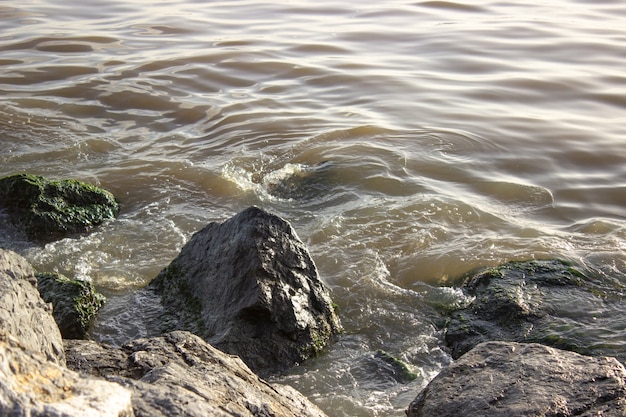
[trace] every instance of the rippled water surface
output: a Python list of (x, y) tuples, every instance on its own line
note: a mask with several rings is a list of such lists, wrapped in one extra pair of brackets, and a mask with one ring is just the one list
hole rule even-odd
[[(10, 228), (2, 233), (2, 244), (23, 253), (40, 269), (51, 269), (92, 281), (110, 297), (93, 337), (113, 343), (146, 333), (141, 323), (132, 323), (129, 306), (141, 304), (141, 294), (131, 292), (147, 283), (174, 257), (191, 234), (210, 221), (221, 221), (253, 203), (289, 219), (309, 248), (339, 308), (346, 333), (327, 353), (280, 378), (308, 395), (331, 416), (398, 416), (420, 389), (450, 360), (438, 327), (441, 309), (466, 302), (453, 280), (471, 269), (516, 260), (557, 257), (583, 264), (615, 291), (608, 315), (625, 316), (626, 227), (626, 9), (621, 1), (586, 1), (514, 2), (479, 0), (468, 2), (391, 0), (382, 2), (273, 1), (96, 1), (28, 0), (19, 2), (0, 1), (0, 176), (24, 170), (57, 178), (78, 178), (106, 187), (118, 196), (123, 207), (120, 217), (89, 236), (55, 242), (42, 249), (28, 245)], [(380, 349), (406, 362), (420, 376), (410, 384), (396, 381), (374, 358)], [(626, 353), (624, 320), (605, 320), (598, 330)]]

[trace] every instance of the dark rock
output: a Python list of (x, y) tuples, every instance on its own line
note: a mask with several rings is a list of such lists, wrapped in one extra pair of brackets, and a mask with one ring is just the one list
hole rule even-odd
[(324, 417), (323, 412), (292, 388), (268, 383), (257, 376), (237, 357), (223, 353), (189, 332), (175, 331), (160, 337), (140, 339), (128, 343), (120, 349), (98, 344), (92, 341), (66, 340), (68, 366), (85, 375), (104, 377), (128, 387), (133, 393), (133, 407), (136, 417), (182, 416), (295, 417)]
[(83, 378), (77, 373), (48, 360), (43, 356), (26, 348), (2, 329), (0, 333), (0, 416), (59, 417), (79, 417), (92, 416), (115, 417), (133, 417), (130, 391), (117, 384), (93, 378)]
[(42, 300), (36, 288), (36, 282), (35, 272), (31, 266), (24, 258), (13, 252), (0, 249), (0, 327), (5, 333), (10, 335), (25, 349), (40, 354), (48, 360), (57, 364), (64, 365), (65, 359), (62, 339), (58, 328), (52, 316), (50, 306)]
[(223, 351), (240, 356), (254, 371), (264, 375), (279, 372), (318, 353), (342, 329), (328, 292), (319, 277), (315, 265), (306, 248), (288, 222), (257, 207), (250, 207), (222, 224), (212, 223), (194, 235), (175, 260), (148, 285), (161, 296), (163, 305), (169, 310), (169, 328), (187, 330), (193, 332)]
[(77, 233), (83, 233), (106, 220), (115, 218), (119, 211), (119, 206), (112, 194), (98, 187), (75, 180), (50, 180), (40, 176), (25, 174), (17, 174), (0, 179), (0, 206), (7, 209), (16, 222), (20, 224), (31, 239), (45, 242)]
[(622, 290), (611, 291), (598, 286), (602, 280), (587, 276), (578, 268), (562, 261), (542, 261), (512, 262), (497, 268), (492, 268), (468, 275), (462, 285), (463, 292), (474, 299), (467, 307), (451, 312), (446, 328), (445, 339), (451, 349), (453, 358), (457, 358), (481, 342), (496, 340), (522, 342), (536, 342), (584, 354), (605, 355), (626, 358), (617, 335), (611, 329), (616, 315), (602, 312), (622, 311), (621, 317), (626, 310)]
[(589, 357), (536, 344), (522, 344), (507, 342), (489, 342), (480, 344), (446, 368), (422, 390), (408, 408), (407, 417), (466, 417), (501, 416), (512, 417), (533, 416), (538, 417), (593, 416), (617, 417), (626, 415), (626, 368), (615, 359), (607, 357)]
[(293, 164), (287, 164), (283, 168), (266, 175), (263, 180), (265, 186), (270, 195), (283, 199), (304, 200), (310, 200), (318, 198), (331, 192), (333, 187), (336, 183), (333, 179), (333, 172), (334, 164), (329, 161), (323, 161), (315, 165)]
[(81, 339), (85, 338), (97, 312), (105, 302), (104, 296), (96, 292), (93, 283), (81, 280), (71, 279), (57, 273), (37, 273), (38, 289), (41, 296), (45, 302), (52, 303), (53, 307), (53, 316), (61, 332), (62, 338), (75, 339)]

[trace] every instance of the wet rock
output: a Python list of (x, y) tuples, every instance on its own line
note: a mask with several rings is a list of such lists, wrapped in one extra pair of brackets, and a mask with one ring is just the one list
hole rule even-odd
[(75, 180), (50, 180), (45, 177), (27, 174), (17, 174), (0, 179), (0, 207), (7, 209), (15, 223), (20, 224), (31, 239), (45, 242), (77, 233), (83, 233), (106, 220), (115, 218), (119, 211), (119, 206), (112, 194), (98, 187)]
[(318, 198), (330, 192), (334, 184), (333, 179), (333, 172), (334, 164), (330, 161), (323, 161), (315, 165), (293, 164), (287, 164), (279, 170), (271, 172), (264, 177), (263, 182), (268, 192), (272, 195), (282, 199), (305, 200), (310, 200)]
[(545, 261), (512, 262), (497, 268), (492, 268), (468, 275), (462, 285), (462, 290), (474, 300), (467, 307), (451, 312), (446, 328), (445, 339), (452, 352), (452, 357), (457, 358), (481, 342), (496, 340), (522, 342), (534, 342), (586, 354), (615, 356), (622, 360), (626, 358), (622, 348), (622, 341), (618, 340), (621, 336), (610, 330), (626, 311), (622, 288), (614, 291), (598, 286), (601, 280), (586, 276), (579, 268), (560, 261), (549, 260)]
[(25, 349), (40, 354), (51, 362), (62, 365), (66, 362), (61, 335), (52, 315), (51, 307), (42, 300), (36, 287), (37, 282), (33, 268), (24, 258), (13, 252), (0, 249), (0, 327), (6, 334), (10, 334)]
[(44, 301), (53, 305), (53, 316), (61, 332), (62, 338), (75, 339), (85, 338), (98, 311), (105, 302), (104, 296), (96, 292), (94, 285), (90, 282), (68, 278), (61, 274), (55, 273), (37, 273), (38, 290)]
[(418, 378), (419, 374), (410, 369), (406, 363), (384, 351), (378, 349), (373, 356), (371, 362), (375, 367), (375, 374), (380, 375), (385, 375), (390, 378), (399, 383), (408, 383)]
[(67, 340), (68, 366), (85, 375), (97, 375), (119, 383), (133, 391), (133, 410), (137, 417), (188, 416), (291, 417), (295, 416), (324, 417), (323, 413), (299, 393), (291, 388), (268, 383), (257, 376), (238, 358), (224, 353), (214, 348), (197, 336), (185, 331), (175, 331), (159, 337), (140, 339), (127, 343), (120, 349), (98, 344), (92, 341)]
[(133, 416), (130, 391), (117, 384), (92, 378), (82, 378), (78, 374), (50, 361), (46, 358), (25, 348), (16, 340), (1, 330), (0, 335), (0, 415), (43, 417), (57, 416), (78, 417), (94, 416), (128, 417)]
[(538, 417), (593, 416), (616, 417), (626, 415), (626, 368), (615, 359), (607, 357), (589, 357), (536, 344), (523, 344), (507, 342), (486, 342), (479, 345), (446, 368), (422, 390), (408, 408), (407, 417), (455, 417), (504, 416), (509, 417), (534, 416)]
[(190, 330), (223, 351), (240, 356), (249, 367), (263, 376), (279, 372), (319, 352), (342, 329), (329, 295), (306, 248), (287, 221), (256, 207), (251, 207), (223, 223), (211, 223), (192, 237), (175, 260), (148, 285), (161, 296), (163, 304), (169, 312), (169, 329)]

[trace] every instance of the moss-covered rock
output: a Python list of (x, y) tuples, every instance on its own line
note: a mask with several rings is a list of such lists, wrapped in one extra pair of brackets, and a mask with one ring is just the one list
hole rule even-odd
[(461, 287), (464, 293), (473, 300), (469, 305), (449, 313), (445, 336), (454, 358), (458, 358), (478, 344), (487, 341), (533, 342), (588, 355), (609, 355), (624, 360), (623, 342), (619, 333), (614, 331), (616, 321), (626, 313), (625, 290), (624, 285), (612, 289), (608, 288), (601, 276), (595, 276), (593, 271), (558, 260), (535, 260), (522, 262), (511, 262), (495, 268), (490, 268), (467, 274)]
[(419, 374), (410, 369), (406, 363), (400, 359), (382, 350), (377, 350), (373, 357), (376, 362), (380, 372), (386, 373), (397, 382), (402, 383), (408, 383), (418, 378)]
[(30, 238), (37, 241), (49, 241), (77, 233), (83, 233), (109, 219), (115, 218), (119, 212), (119, 205), (111, 193), (98, 187), (75, 180), (68, 179), (62, 180), (51, 180), (41, 176), (26, 174), (16, 174), (0, 179), (0, 207), (7, 209), (15, 223), (19, 224)]
[(36, 273), (39, 293), (45, 302), (53, 304), (53, 316), (61, 332), (63, 339), (84, 339), (97, 312), (105, 302), (105, 297), (97, 292), (91, 282), (67, 278), (63, 274), (52, 273)]

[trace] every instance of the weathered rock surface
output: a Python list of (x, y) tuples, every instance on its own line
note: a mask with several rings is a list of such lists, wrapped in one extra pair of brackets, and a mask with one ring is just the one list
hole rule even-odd
[(67, 340), (68, 366), (84, 374), (99, 376), (119, 383), (133, 391), (133, 410), (137, 417), (181, 416), (296, 417), (324, 417), (323, 412), (292, 388), (269, 384), (254, 374), (239, 358), (224, 353), (214, 348), (197, 336), (185, 331), (175, 331), (160, 337), (140, 339), (128, 343), (120, 349), (85, 340)]
[(607, 357), (589, 357), (536, 344), (523, 344), (507, 342), (486, 342), (479, 345), (446, 368), (421, 391), (407, 410), (407, 417), (474, 417), (493, 416), (513, 417), (530, 416), (539, 417), (592, 416), (617, 417), (626, 415), (626, 368), (615, 359)]
[(33, 269), (24, 258), (12, 252), (0, 249), (0, 416), (14, 416), (133, 416), (130, 404), (130, 392), (119, 385), (91, 378), (86, 379), (65, 368), (65, 354), (60, 332), (52, 316), (50, 306), (42, 300), (36, 288), (37, 280)]
[(36, 287), (37, 283), (33, 268), (24, 258), (13, 252), (0, 249), (0, 329), (13, 336), (23, 348), (41, 354), (48, 360), (57, 364), (64, 365), (65, 359), (62, 339), (58, 328), (52, 316), (50, 306), (42, 300)]
[(77, 373), (50, 361), (37, 353), (24, 348), (20, 343), (2, 330), (0, 334), (0, 416), (61, 417), (133, 417), (130, 391), (117, 384), (93, 378), (83, 378)]
[(496, 340), (522, 342), (535, 342), (584, 354), (614, 356), (621, 360), (626, 359), (626, 353), (619, 347), (623, 345), (622, 336), (611, 330), (615, 320), (622, 320), (626, 311), (626, 301), (624, 288), (603, 288), (599, 286), (600, 279), (593, 279), (574, 266), (558, 261), (531, 261), (527, 262), (512, 262), (497, 268), (492, 268), (467, 276), (462, 285), (463, 292), (475, 299), (467, 307), (451, 312), (444, 339), (451, 348), (453, 358), (457, 358), (481, 342)]
[(261, 375), (267, 375), (281, 371), (319, 352), (342, 329), (328, 292), (318, 275), (316, 267), (306, 248), (287, 221), (256, 207), (251, 207), (223, 223), (212, 223), (194, 235), (175, 260), (148, 285), (161, 296), (163, 304), (169, 312), (169, 330), (179, 329), (191, 331), (221, 350), (240, 356), (248, 366)]
[(31, 239), (38, 241), (49, 241), (72, 234), (85, 232), (106, 220), (115, 218), (119, 211), (119, 205), (111, 193), (98, 187), (75, 180), (50, 180), (45, 177), (27, 174), (17, 174), (0, 179), (0, 207), (7, 209), (15, 221), (20, 224)]
[(90, 282), (68, 278), (61, 274), (55, 273), (36, 273), (39, 293), (44, 301), (53, 305), (53, 316), (64, 339), (85, 338), (97, 312), (105, 302), (104, 296), (96, 292), (94, 285)]

